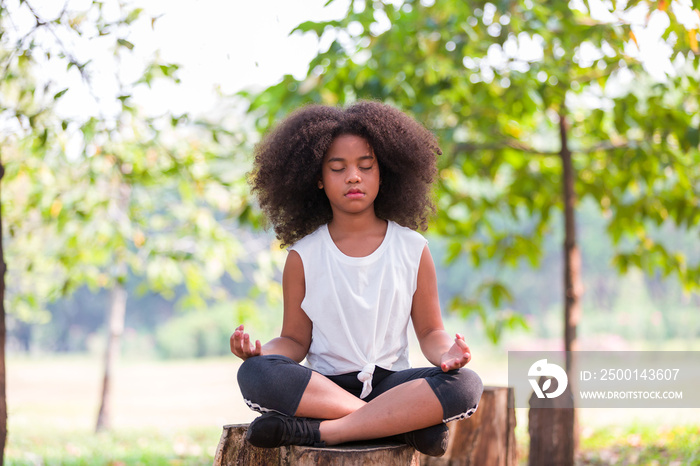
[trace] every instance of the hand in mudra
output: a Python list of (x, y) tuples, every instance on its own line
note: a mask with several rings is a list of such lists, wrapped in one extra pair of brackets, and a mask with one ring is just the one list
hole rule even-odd
[(250, 339), (250, 335), (244, 332), (244, 326), (240, 325), (234, 332), (230, 338), (230, 345), (232, 353), (244, 360), (254, 356), (258, 356), (262, 353), (260, 340), (255, 340), (254, 345)]
[(460, 334), (456, 334), (454, 345), (446, 352), (442, 355), (440, 368), (445, 372), (463, 367), (471, 360), (471, 352), (464, 339), (464, 336)]

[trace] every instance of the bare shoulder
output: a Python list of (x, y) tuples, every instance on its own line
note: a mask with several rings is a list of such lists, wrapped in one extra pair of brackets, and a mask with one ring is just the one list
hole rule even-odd
[(290, 250), (285, 263), (282, 280), (285, 288), (289, 286), (296, 287), (300, 286), (303, 288), (305, 287), (304, 272), (304, 267), (302, 259), (299, 253), (294, 250)]
[(299, 253), (295, 250), (289, 250), (285, 265), (285, 269), (296, 270), (303, 270), (303, 262)]
[(428, 244), (425, 244), (422, 250), (419, 265), (419, 273), (423, 272), (424, 273), (430, 273), (434, 276), (436, 272), (435, 269), (434, 261), (431, 254)]

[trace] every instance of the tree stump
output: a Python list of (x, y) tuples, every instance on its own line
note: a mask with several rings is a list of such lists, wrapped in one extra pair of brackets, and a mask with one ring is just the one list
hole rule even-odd
[(305, 465), (357, 465), (458, 466), (514, 466), (518, 463), (514, 429), (516, 424), (513, 387), (485, 387), (478, 409), (471, 418), (449, 423), (450, 438), (446, 454), (442, 457), (431, 457), (420, 454), (407, 445), (379, 441), (371, 442), (356, 442), (323, 448), (293, 446), (270, 449), (256, 448), (244, 440), (248, 424), (225, 425), (214, 460), (214, 466), (249, 465), (273, 465), (278, 466)]
[(375, 442), (355, 442), (341, 445), (322, 448), (294, 446), (266, 449), (254, 447), (245, 440), (245, 435), (248, 425), (244, 424), (225, 425), (215, 456), (214, 466), (252, 465), (297, 466), (338, 465), (349, 465), (385, 466), (390, 465), (419, 466), (419, 453), (409, 446), (395, 443)]
[(449, 423), (450, 437), (447, 451), (443, 457), (432, 457), (421, 455), (421, 465), (432, 466), (467, 466), (478, 465), (501, 466), (515, 466), (517, 462), (517, 454), (514, 428), (516, 424), (514, 404), (514, 389), (510, 387), (490, 387), (486, 386), (477, 410), (471, 418)]

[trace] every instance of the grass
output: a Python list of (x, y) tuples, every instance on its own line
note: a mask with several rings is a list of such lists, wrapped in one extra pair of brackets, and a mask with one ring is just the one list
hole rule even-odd
[(7, 363), (8, 441), (5, 453), (6, 463), (12, 465), (186, 465), (212, 464), (223, 425), (249, 421), (255, 416), (245, 405), (236, 386), (236, 362), (233, 357), (201, 360), (161, 361), (122, 360), (114, 372), (112, 431), (98, 434), (92, 433), (99, 405), (98, 400), (101, 378), (101, 357), (47, 356), (41, 358), (9, 357)]
[(583, 436), (581, 443), (581, 451), (579, 457), (579, 465), (668, 465), (672, 466), (691, 465), (696, 466), (700, 465), (700, 426), (677, 426), (671, 427), (647, 425), (632, 425), (634, 426), (600, 428)]
[(196, 428), (173, 431), (151, 428), (138, 430), (121, 430), (97, 434), (87, 431), (71, 431), (57, 432), (53, 430), (38, 430), (30, 432), (12, 432), (5, 454), (7, 464), (21, 466), (48, 465), (150, 465), (212, 465), (216, 447), (221, 430), (217, 428)]
[[(700, 466), (700, 425), (685, 425), (672, 427), (634, 424), (635, 425), (601, 427), (594, 429), (585, 426), (581, 432), (580, 445), (575, 464), (579, 466), (606, 466), (610, 465), (623, 466)], [(528, 446), (528, 439), (518, 436), (519, 466), (527, 466)]]

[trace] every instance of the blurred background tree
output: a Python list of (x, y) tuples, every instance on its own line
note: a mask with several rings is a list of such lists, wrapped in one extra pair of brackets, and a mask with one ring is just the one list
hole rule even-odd
[[(539, 267), (546, 235), (555, 220), (563, 222), (564, 290), (564, 349), (578, 350), (577, 328), (581, 319), (582, 282), (575, 210), (581, 199), (592, 200), (607, 220), (606, 230), (615, 245), (614, 263), (622, 274), (633, 266), (649, 274), (676, 275), (687, 290), (698, 290), (700, 261), (677, 244), (665, 240), (663, 230), (687, 230), (696, 235), (700, 216), (700, 170), (698, 92), (698, 12), (685, 1), (572, 2), (517, 0), (436, 2), (407, 0), (402, 2), (352, 1), (344, 19), (300, 24), (296, 31), (316, 34), (322, 46), (303, 81), (287, 75), (280, 83), (261, 92), (243, 93), (262, 132), (294, 108), (307, 103), (344, 104), (360, 99), (378, 99), (406, 110), (437, 133), (444, 152), (437, 195), (439, 215), (430, 230), (448, 239), (450, 260), (465, 257), (476, 267), (488, 261), (511, 267), (526, 261)], [(494, 276), (468, 288), (452, 300), (451, 308), (465, 314), (478, 313), (489, 336), (497, 342), (503, 328), (524, 324), (521, 316), (508, 312), (486, 313), (486, 300), (497, 306), (511, 298), (510, 285)], [(576, 439), (573, 411), (560, 420), (567, 435), (551, 442), (551, 425), (547, 425), (548, 443), (556, 450), (544, 451), (541, 440), (546, 432), (531, 431), (530, 464), (557, 458), (572, 465)], [(634, 28), (644, 29), (669, 54), (653, 65), (644, 62)], [(567, 356), (567, 369), (571, 372), (573, 362)]]
[[(85, 287), (110, 291), (107, 313), (108, 333), (101, 404), (96, 425), (97, 431), (109, 427), (110, 385), (124, 324), (127, 277), (138, 277), (138, 291), (159, 293), (171, 299), (177, 291), (183, 309), (202, 308), (206, 299), (221, 299), (228, 295), (221, 280), (240, 279), (241, 225), (257, 225), (245, 183), (244, 138), (230, 129), (230, 122), (195, 120), (185, 115), (149, 115), (135, 103), (134, 95), (167, 81), (177, 83), (178, 65), (161, 61), (157, 53), (138, 63), (130, 36), (134, 27), (152, 27), (158, 18), (144, 16), (141, 9), (122, 2), (45, 3), (0, 1), (0, 147), (5, 174), (3, 181), (3, 237), (9, 270), (9, 311), (19, 321), (47, 321), (47, 303)], [(231, 321), (241, 320), (248, 292), (229, 313)], [(0, 369), (1, 406), (4, 410), (4, 352)], [(6, 411), (0, 410), (2, 421), (0, 448), (5, 445)], [(264, 288), (269, 284), (263, 277), (256, 283)], [(0, 337), (0, 348), (4, 349), (4, 329)]]

